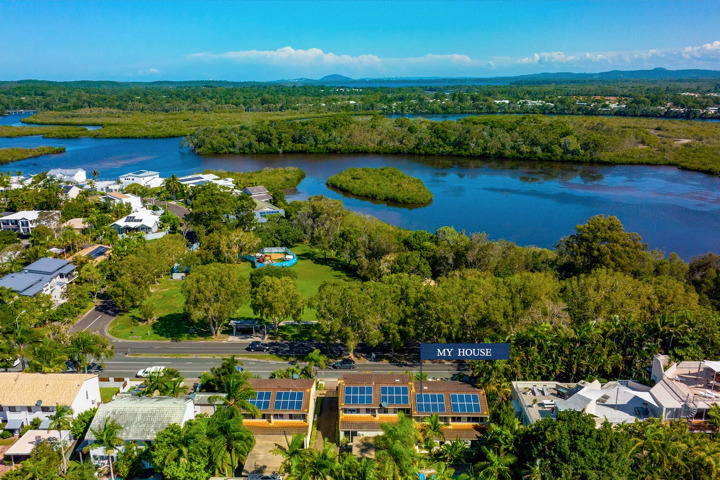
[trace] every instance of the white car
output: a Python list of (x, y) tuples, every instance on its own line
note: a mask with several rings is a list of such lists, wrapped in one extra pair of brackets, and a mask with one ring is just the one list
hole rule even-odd
[(13, 363), (13, 367), (16, 367), (20, 365), (20, 363), (21, 363), (19, 358), (16, 358)]
[(138, 371), (136, 376), (140, 378), (144, 378), (148, 377), (152, 374), (154, 373), (158, 373), (163, 371), (167, 368), (164, 366), (152, 366)]

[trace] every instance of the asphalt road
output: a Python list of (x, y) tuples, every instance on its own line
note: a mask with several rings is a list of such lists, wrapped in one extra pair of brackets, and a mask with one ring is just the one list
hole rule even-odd
[[(213, 358), (209, 355), (262, 355), (266, 352), (250, 352), (246, 350), (250, 342), (259, 338), (235, 339), (223, 342), (209, 341), (178, 342), (164, 341), (132, 341), (113, 339), (107, 332), (107, 327), (118, 313), (112, 304), (104, 303), (92, 310), (83, 318), (70, 328), (70, 332), (83, 331), (97, 332), (107, 336), (115, 347), (115, 358), (105, 362), (105, 368), (102, 372), (102, 376), (134, 377), (138, 370), (155, 365), (161, 365), (177, 369), (188, 379), (198, 378), (202, 372), (220, 364), (222, 357)], [(328, 352), (326, 344), (309, 342), (267, 342), (270, 347), (269, 354), (301, 356), (317, 348), (340, 358), (345, 353), (342, 346), (337, 345), (332, 347), (332, 351)], [(419, 372), (419, 362), (390, 364), (386, 361), (358, 362), (355, 372)], [(271, 361), (242, 358), (245, 368), (252, 373), (267, 378), (272, 371), (289, 367), (291, 363), (280, 361)], [(458, 363), (432, 363), (426, 362), (422, 369), (431, 378), (445, 378), (460, 372)], [(334, 370), (329, 368), (319, 373), (319, 378), (338, 378), (349, 370)], [(360, 349), (356, 353), (367, 358), (368, 353)]]

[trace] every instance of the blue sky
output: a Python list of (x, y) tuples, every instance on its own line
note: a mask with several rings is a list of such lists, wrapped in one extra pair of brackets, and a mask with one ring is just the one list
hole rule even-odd
[(0, 81), (31, 78), (57, 80), (102, 79), (133, 81), (201, 79), (268, 80), (304, 77), (315, 78), (334, 73), (355, 77), (446, 76), (492, 76), (564, 71), (587, 72), (652, 68), (656, 67), (720, 69), (720, 1), (605, 1), (601, 0), (531, 1), (337, 1), (178, 1), (0, 1)]

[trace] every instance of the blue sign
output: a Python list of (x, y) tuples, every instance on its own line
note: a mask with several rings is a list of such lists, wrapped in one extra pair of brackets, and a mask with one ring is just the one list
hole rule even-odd
[(480, 344), (421, 344), (421, 360), (445, 359), (452, 360), (507, 360), (510, 356), (510, 345), (506, 343), (482, 343)]

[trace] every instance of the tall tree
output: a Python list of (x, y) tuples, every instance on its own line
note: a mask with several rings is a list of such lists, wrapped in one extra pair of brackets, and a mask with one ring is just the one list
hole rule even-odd
[(56, 405), (54, 413), (49, 417), (50, 423), (49, 428), (57, 431), (60, 444), (60, 451), (62, 459), (63, 473), (67, 472), (67, 463), (65, 447), (65, 440), (62, 434), (62, 430), (70, 431), (72, 425), (73, 409), (67, 406)]
[(113, 456), (119, 447), (126, 443), (119, 437), (119, 433), (122, 429), (122, 426), (114, 420), (106, 417), (104, 424), (98, 429), (90, 429), (97, 443), (103, 448), (108, 460), (110, 470), (111, 478), (113, 480), (115, 479), (113, 467)]
[(70, 335), (68, 345), (68, 353), (76, 371), (82, 371), (87, 374), (88, 365), (97, 361), (104, 367), (104, 359), (112, 359), (114, 356), (114, 345), (111, 345), (107, 338), (97, 333), (92, 333), (84, 331), (80, 331)]
[(251, 306), (254, 313), (263, 319), (272, 323), (276, 337), (278, 334), (278, 329), (280, 322), (291, 319), (296, 321), (300, 320), (303, 310), (305, 302), (303, 297), (293, 279), (289, 277), (273, 278), (275, 277), (264, 277), (257, 288), (252, 290)]
[(226, 321), (234, 315), (247, 299), (249, 288), (248, 279), (241, 275), (237, 267), (231, 265), (215, 264), (211, 264), (196, 267), (183, 283), (183, 291), (185, 298), (185, 312), (193, 321), (206, 321), (213, 336), (218, 336)]

